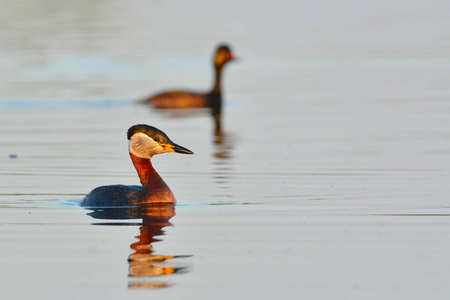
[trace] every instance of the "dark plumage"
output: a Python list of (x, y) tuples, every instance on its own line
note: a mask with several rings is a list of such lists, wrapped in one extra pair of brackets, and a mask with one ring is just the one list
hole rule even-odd
[(110, 206), (134, 206), (139, 204), (145, 193), (142, 186), (134, 185), (129, 186), (125, 185), (111, 185), (109, 186), (104, 186), (98, 187), (93, 190), (86, 195), (81, 204), (83, 206), (90, 206), (95, 207), (104, 206), (108, 206), (108, 203), (105, 203), (105, 199), (115, 199), (113, 203), (112, 200)]

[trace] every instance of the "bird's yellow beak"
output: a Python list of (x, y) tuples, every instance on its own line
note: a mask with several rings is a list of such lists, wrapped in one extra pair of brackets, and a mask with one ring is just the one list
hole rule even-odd
[(159, 144), (164, 148), (164, 152), (173, 152), (185, 154), (194, 154), (192, 151), (179, 145), (175, 144), (169, 144), (165, 143), (167, 144)]

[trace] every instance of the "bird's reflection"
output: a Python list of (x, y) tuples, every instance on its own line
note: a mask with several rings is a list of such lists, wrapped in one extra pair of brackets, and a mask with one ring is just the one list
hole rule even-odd
[(184, 273), (188, 271), (186, 267), (176, 266), (170, 259), (188, 257), (191, 255), (169, 255), (155, 254), (154, 243), (163, 241), (159, 237), (165, 235), (164, 227), (173, 225), (169, 221), (175, 214), (175, 207), (172, 205), (144, 205), (146, 206), (131, 207), (93, 208), (89, 209), (93, 211), (87, 214), (96, 219), (111, 220), (121, 220), (142, 219), (142, 223), (105, 222), (101, 223), (94, 223), (94, 225), (140, 225), (139, 230), (138, 241), (131, 244), (130, 247), (134, 252), (128, 256), (129, 268), (129, 276), (131, 280), (129, 283), (129, 288), (156, 288), (167, 287), (172, 284), (167, 281), (159, 281), (149, 280), (154, 277), (161, 276), (165, 276), (178, 273)]
[(233, 136), (231, 133), (224, 132), (222, 129), (222, 107), (212, 108), (211, 113), (213, 119), (214, 125), (214, 144), (215, 148), (214, 157), (218, 159), (225, 160), (232, 158), (233, 142), (232, 144)]

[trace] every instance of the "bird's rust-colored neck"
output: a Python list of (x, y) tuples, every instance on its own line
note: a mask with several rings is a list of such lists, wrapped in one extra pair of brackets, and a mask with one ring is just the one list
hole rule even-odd
[(214, 83), (211, 93), (216, 94), (221, 94), (221, 79), (222, 69), (223, 65), (216, 65), (214, 66), (215, 70), (215, 74)]
[(130, 156), (135, 167), (139, 177), (145, 193), (145, 203), (176, 203), (175, 199), (170, 189), (153, 167), (150, 159), (146, 158), (142, 158), (135, 155), (130, 152)]

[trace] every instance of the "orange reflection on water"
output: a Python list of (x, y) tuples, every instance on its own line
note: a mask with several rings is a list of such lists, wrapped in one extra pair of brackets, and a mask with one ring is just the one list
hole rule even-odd
[[(129, 268), (129, 277), (137, 280), (129, 282), (128, 287), (133, 288), (146, 289), (168, 287), (172, 285), (170, 282), (148, 280), (148, 278), (154, 277), (171, 275), (177, 273), (186, 273), (188, 270), (184, 267), (177, 267), (168, 260), (176, 258), (184, 258), (191, 255), (168, 255), (154, 254), (155, 250), (153, 244), (163, 240), (157, 237), (166, 234), (162, 228), (173, 225), (169, 221), (175, 214), (175, 207), (172, 205), (145, 205), (147, 206), (125, 208), (121, 207), (113, 208), (102, 208), (94, 209), (89, 215), (97, 219), (117, 219), (142, 219), (142, 223), (139, 229), (141, 233), (135, 237), (139, 240), (131, 244), (129, 247), (135, 251), (128, 256)], [(126, 223), (96, 223), (96, 225), (130, 225)], [(142, 281), (143, 278), (147, 278), (147, 280)]]

